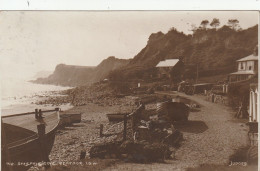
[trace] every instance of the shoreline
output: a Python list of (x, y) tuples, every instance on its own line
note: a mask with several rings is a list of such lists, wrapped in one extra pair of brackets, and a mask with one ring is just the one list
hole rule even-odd
[[(26, 95), (18, 98), (14, 97), (10, 97), (6, 98), (5, 103), (6, 104), (1, 104), (1, 114), (2, 116), (20, 113), (30, 112), (34, 112), (34, 109), (40, 109), (47, 110), (58, 107), (63, 109), (61, 110), (67, 110), (72, 108), (73, 106), (69, 103), (62, 103), (58, 104), (52, 103), (41, 103), (51, 98), (63, 97), (64, 95), (63, 90), (52, 90), (50, 91), (42, 91), (37, 93), (33, 93), (33, 95)], [(1, 103), (3, 103), (4, 100), (2, 98)], [(8, 100), (6, 100), (6, 99), (10, 99)]]
[[(244, 121), (233, 122), (237, 119), (232, 118), (232, 113), (229, 109), (229, 107), (207, 101), (200, 95), (189, 96), (182, 93), (170, 92), (161, 92), (166, 94), (171, 97), (178, 95), (200, 104), (201, 108), (199, 112), (190, 112), (189, 120), (204, 122), (208, 126), (206, 130), (196, 133), (183, 131), (185, 140), (179, 149), (176, 150), (176, 160), (167, 160), (165, 164), (159, 163), (154, 163), (148, 167), (151, 169), (157, 169), (163, 167), (167, 168), (170, 170), (175, 169), (184, 170), (188, 168), (194, 168), (199, 167), (202, 163), (224, 166), (228, 163), (228, 159), (237, 149), (246, 144), (246, 134), (247, 128), (243, 122)], [(65, 113), (82, 113), (82, 118), (81, 122), (67, 126), (57, 131), (53, 147), (49, 157), (52, 162), (75, 162), (80, 161), (80, 153), (83, 151), (87, 152), (85, 161), (91, 160), (88, 153), (91, 147), (95, 144), (109, 141), (115, 139), (114, 135), (107, 137), (99, 137), (99, 128), (100, 124), (104, 124), (104, 132), (111, 126), (107, 119), (106, 114), (110, 113), (127, 112), (131, 113), (136, 108), (134, 96), (126, 96), (116, 100), (113, 98), (108, 98), (108, 103), (104, 104), (99, 101), (88, 102), (84, 105), (80, 106), (71, 106), (71, 108), (66, 110), (62, 109)], [(147, 165), (145, 164), (127, 163), (120, 161), (116, 162), (113, 160), (112, 165), (102, 166), (102, 169), (113, 170), (131, 169), (133, 170), (141, 168), (146, 169)], [(102, 165), (107, 162), (107, 159), (103, 160), (98, 160), (100, 165)], [(227, 147), (222, 147), (224, 139)], [(229, 135), (227, 137), (223, 134), (224, 132)], [(233, 130), (227, 131), (226, 127)], [(238, 135), (235, 130), (240, 130)], [(156, 102), (148, 105), (156, 105)], [(117, 131), (123, 129), (117, 127)], [(224, 128), (220, 127), (221, 124)]]

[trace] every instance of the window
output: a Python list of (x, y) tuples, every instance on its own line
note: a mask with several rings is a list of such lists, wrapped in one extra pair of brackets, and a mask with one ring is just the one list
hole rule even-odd
[(243, 67), (243, 63), (240, 63), (240, 69), (245, 69)]
[(252, 70), (252, 66), (249, 66), (249, 70)]

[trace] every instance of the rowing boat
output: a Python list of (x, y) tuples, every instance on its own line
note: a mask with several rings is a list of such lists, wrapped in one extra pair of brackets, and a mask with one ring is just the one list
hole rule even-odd
[(50, 162), (48, 157), (51, 151), (55, 138), (55, 134), (60, 124), (59, 110), (56, 109), (51, 111), (42, 111), (42, 113), (46, 112), (47, 114), (40, 118), (35, 119), (35, 117), (31, 115), (33, 113), (23, 114), (18, 114), (6, 116), (2, 116), (2, 137), (2, 171), (23, 171), (28, 170), (31, 166), (39, 164), (39, 162)]

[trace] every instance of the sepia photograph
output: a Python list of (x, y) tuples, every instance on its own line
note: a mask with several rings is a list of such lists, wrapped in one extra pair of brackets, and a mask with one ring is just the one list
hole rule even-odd
[(0, 12), (0, 84), (1, 134), (1, 171), (83, 171), (115, 170), (151, 171), (258, 171), (258, 123), (259, 119), (258, 68), (259, 11), (136, 11), (4, 11)]

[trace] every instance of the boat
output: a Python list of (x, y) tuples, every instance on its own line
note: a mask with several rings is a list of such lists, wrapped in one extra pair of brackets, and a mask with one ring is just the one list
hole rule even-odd
[(60, 112), (61, 124), (63, 126), (72, 125), (70, 124), (76, 123), (80, 123), (81, 121), (81, 115), (83, 114), (79, 113), (69, 113), (65, 112), (64, 114), (64, 112)]
[[(56, 108), (55, 110), (41, 111), (41, 113), (49, 113), (36, 118), (32, 115), (34, 112), (19, 114), (4, 116), (3, 115), (1, 119), (2, 125), (1, 124), (2, 131), (2, 137), (1, 135), (2, 143), (2, 171), (23, 171), (28, 170), (31, 166), (39, 164), (39, 162), (49, 162), (49, 155), (53, 146), (55, 138), (55, 134), (60, 124), (59, 110)], [(44, 166), (47, 167), (48, 163)]]
[(112, 114), (106, 114), (108, 118), (109, 122), (119, 122), (124, 120), (124, 115), (127, 115), (129, 113), (114, 113)]

